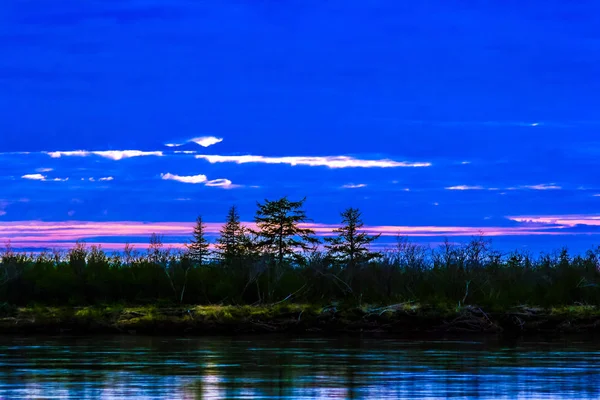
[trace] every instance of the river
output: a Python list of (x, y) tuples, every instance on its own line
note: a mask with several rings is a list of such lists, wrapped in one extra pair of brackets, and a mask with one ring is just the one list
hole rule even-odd
[(600, 344), (589, 338), (578, 338), (508, 342), (494, 337), (474, 337), (466, 339), (403, 339), (386, 336), (345, 337), (341, 338), (273, 336), (217, 337), (195, 338), (120, 336), (101, 337), (0, 337), (0, 399), (176, 399), (272, 398), (299, 399), (327, 398), (420, 399), (600, 399)]

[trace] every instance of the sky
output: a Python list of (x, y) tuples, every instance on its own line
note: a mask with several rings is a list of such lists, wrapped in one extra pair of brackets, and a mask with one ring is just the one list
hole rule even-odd
[(600, 244), (600, 6), (599, 2), (531, 1), (315, 1), (223, 0), (217, 1), (151, 0), (4, 0), (0, 16), (0, 242), (11, 241), (12, 247), (31, 250), (71, 247), (77, 239), (117, 250), (130, 241), (143, 249), (153, 231), (175, 246), (188, 240), (196, 216), (201, 215), (214, 236), (231, 205), (238, 205), (243, 221), (252, 221), (257, 202), (287, 196), (294, 200), (306, 197), (306, 211), (320, 234), (325, 234), (340, 221), (339, 213), (349, 206), (361, 209), (368, 232), (382, 232), (381, 247), (393, 243), (398, 234), (435, 246), (445, 239), (460, 243), (481, 232), (501, 250), (549, 251), (566, 245), (577, 253)]

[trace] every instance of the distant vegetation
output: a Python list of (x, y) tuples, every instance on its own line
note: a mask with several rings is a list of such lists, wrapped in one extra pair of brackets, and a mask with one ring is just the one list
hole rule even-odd
[(13, 251), (8, 244), (2, 255), (0, 265), (0, 302), (17, 305), (34, 304), (52, 305), (137, 304), (223, 304), (240, 305), (292, 303), (330, 304), (335, 301), (350, 304), (391, 304), (403, 302), (416, 302), (421, 304), (472, 305), (501, 308), (527, 304), (541, 306), (600, 304), (600, 248), (572, 257), (566, 249), (534, 258), (524, 253), (502, 254), (492, 249), (488, 240), (480, 236), (463, 245), (446, 244), (434, 249), (410, 242), (399, 236), (395, 246), (384, 253), (371, 251), (369, 246), (377, 237), (362, 232), (363, 223), (360, 210), (349, 208), (341, 214), (342, 225), (321, 245), (313, 231), (300, 226), (308, 220), (303, 208), (304, 200), (292, 201), (285, 198), (259, 203), (255, 218), (256, 231), (244, 227), (234, 206), (231, 210), (212, 251), (205, 237), (205, 227), (200, 216), (186, 251), (175, 251), (164, 245), (159, 235), (152, 235), (148, 249), (141, 253), (127, 245), (120, 254), (107, 255), (101, 248), (80, 243), (66, 253), (23, 254)]

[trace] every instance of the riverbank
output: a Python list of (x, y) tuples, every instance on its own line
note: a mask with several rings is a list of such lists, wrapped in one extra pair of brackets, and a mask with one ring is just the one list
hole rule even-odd
[(0, 321), (0, 334), (105, 334), (118, 333), (148, 335), (191, 335), (270, 333), (306, 333), (335, 334), (369, 332), (401, 334), (488, 333), (529, 334), (552, 333), (600, 333), (600, 308), (593, 306), (575, 306), (546, 309), (522, 306), (504, 310), (488, 310), (475, 306), (466, 306), (453, 308), (427, 306), (410, 303), (404, 303), (379, 307), (346, 307), (333, 305), (325, 306), (286, 304), (267, 306), (188, 306), (166, 307), (144, 306), (136, 307), (114, 306), (66, 307), (28, 307), (22, 308), (4, 307)]

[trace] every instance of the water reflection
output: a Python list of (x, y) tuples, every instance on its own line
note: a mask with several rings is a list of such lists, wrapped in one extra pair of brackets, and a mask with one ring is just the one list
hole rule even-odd
[(52, 338), (48, 337), (18, 338), (0, 337), (0, 398), (115, 399), (125, 398), (154, 399), (292, 398), (297, 399), (330, 398), (427, 399), (454, 398), (459, 399), (546, 399), (561, 398), (600, 399), (600, 376), (597, 371), (600, 360), (600, 346), (591, 341), (522, 342), (508, 345), (489, 338), (465, 341), (448, 340), (426, 341), (402, 340), (386, 337), (348, 338), (327, 339), (321, 338), (261, 337), (239, 338), (155, 338), (125, 336), (121, 337)]

